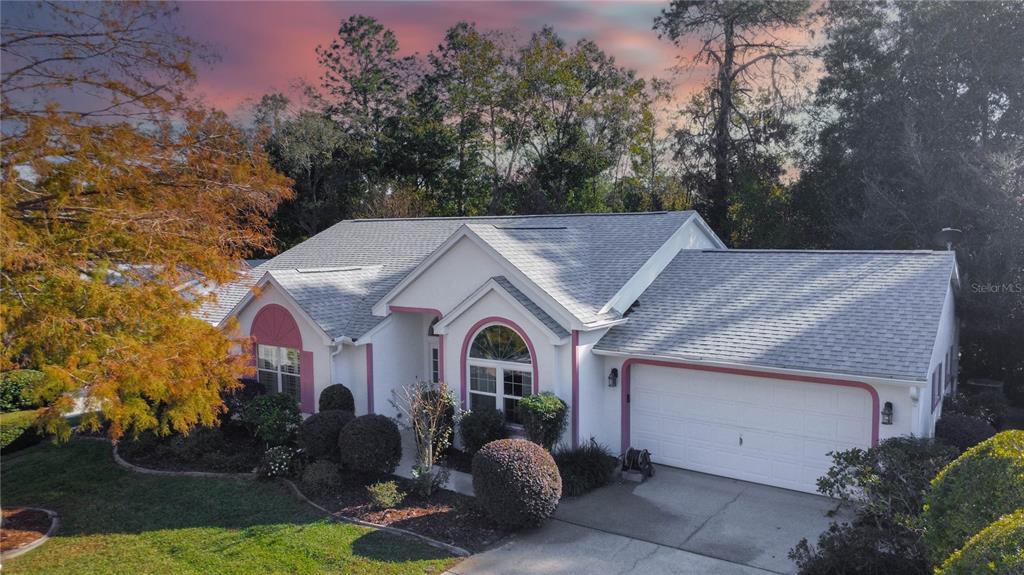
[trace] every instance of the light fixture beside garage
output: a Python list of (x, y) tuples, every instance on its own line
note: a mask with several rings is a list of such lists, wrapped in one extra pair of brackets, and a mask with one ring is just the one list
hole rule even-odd
[(881, 411), (881, 423), (885, 425), (891, 425), (893, 422), (893, 404), (890, 402), (885, 402), (882, 410)]
[(608, 387), (617, 387), (619, 373), (617, 368), (612, 368), (609, 374), (608, 379)]

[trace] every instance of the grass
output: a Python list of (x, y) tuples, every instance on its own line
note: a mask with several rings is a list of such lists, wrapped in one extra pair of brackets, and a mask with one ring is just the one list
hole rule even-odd
[(38, 549), (4, 563), (5, 574), (152, 574), (206, 573), (213, 574), (290, 573), (401, 574), (441, 573), (457, 560), (422, 543), (354, 525), (330, 522), (308, 505), (295, 499), (283, 486), (274, 483), (198, 478), (147, 476), (125, 470), (113, 464), (109, 445), (98, 442), (75, 441), (59, 446), (49, 442), (4, 458), (2, 471), (3, 505), (37, 505), (58, 511), (63, 525), (56, 537)]

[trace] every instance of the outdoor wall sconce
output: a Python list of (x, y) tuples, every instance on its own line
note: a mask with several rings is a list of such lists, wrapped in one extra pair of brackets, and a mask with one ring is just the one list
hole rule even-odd
[(617, 368), (612, 368), (609, 374), (608, 379), (608, 387), (617, 387), (619, 373)]
[(885, 402), (885, 403), (881, 412), (881, 423), (885, 425), (891, 425), (893, 422), (893, 404), (890, 402)]

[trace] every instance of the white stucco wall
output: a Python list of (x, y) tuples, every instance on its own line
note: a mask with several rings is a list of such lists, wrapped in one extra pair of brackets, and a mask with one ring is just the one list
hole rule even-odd
[(443, 255), (390, 301), (390, 305), (438, 309), (445, 314), (465, 299), (490, 278), (508, 274), (493, 257), (468, 238), (461, 238)]
[(292, 301), (271, 284), (267, 284), (262, 289), (259, 294), (244, 306), (237, 315), (238, 325), (238, 334), (244, 337), (251, 336), (252, 322), (260, 310), (265, 306), (271, 304), (277, 304), (288, 310), (298, 325), (302, 341), (303, 351), (312, 352), (314, 360), (314, 401), (318, 400), (320, 393), (324, 387), (331, 384), (332, 362), (329, 345), (323, 332), (296, 309)]
[(599, 330), (579, 333), (579, 396), (581, 408), (579, 416), (579, 436), (580, 445), (592, 438), (611, 449), (618, 444), (611, 444), (610, 439), (617, 440), (618, 429), (611, 437), (608, 428), (617, 428), (619, 418), (609, 419), (606, 413), (605, 403), (612, 401), (618, 406), (618, 399), (609, 393), (608, 380), (608, 373), (605, 369), (605, 358), (592, 353), (592, 348), (608, 330)]
[[(394, 313), (382, 327), (372, 335), (368, 341), (373, 344), (373, 378), (374, 412), (394, 418), (398, 413), (391, 401), (394, 397), (394, 391), (407, 384), (415, 382), (417, 378), (423, 376), (423, 349), (426, 335), (422, 316), (417, 314)], [(358, 349), (365, 355), (365, 345), (358, 345)]]
[(941, 417), (942, 406), (940, 402), (933, 412), (932, 407), (932, 397), (931, 374), (941, 365), (943, 382), (945, 383), (946, 361), (946, 355), (956, 340), (956, 324), (954, 291), (952, 285), (950, 285), (945, 298), (943, 309), (928, 371), (928, 384), (922, 389), (920, 411), (920, 428), (915, 432), (921, 436), (930, 437), (934, 435), (935, 422)]

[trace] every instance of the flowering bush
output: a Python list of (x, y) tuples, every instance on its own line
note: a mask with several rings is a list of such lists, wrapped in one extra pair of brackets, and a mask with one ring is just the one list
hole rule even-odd
[(287, 446), (275, 446), (267, 450), (264, 454), (260, 469), (263, 476), (270, 477), (286, 477), (291, 475), (294, 469), (296, 450)]

